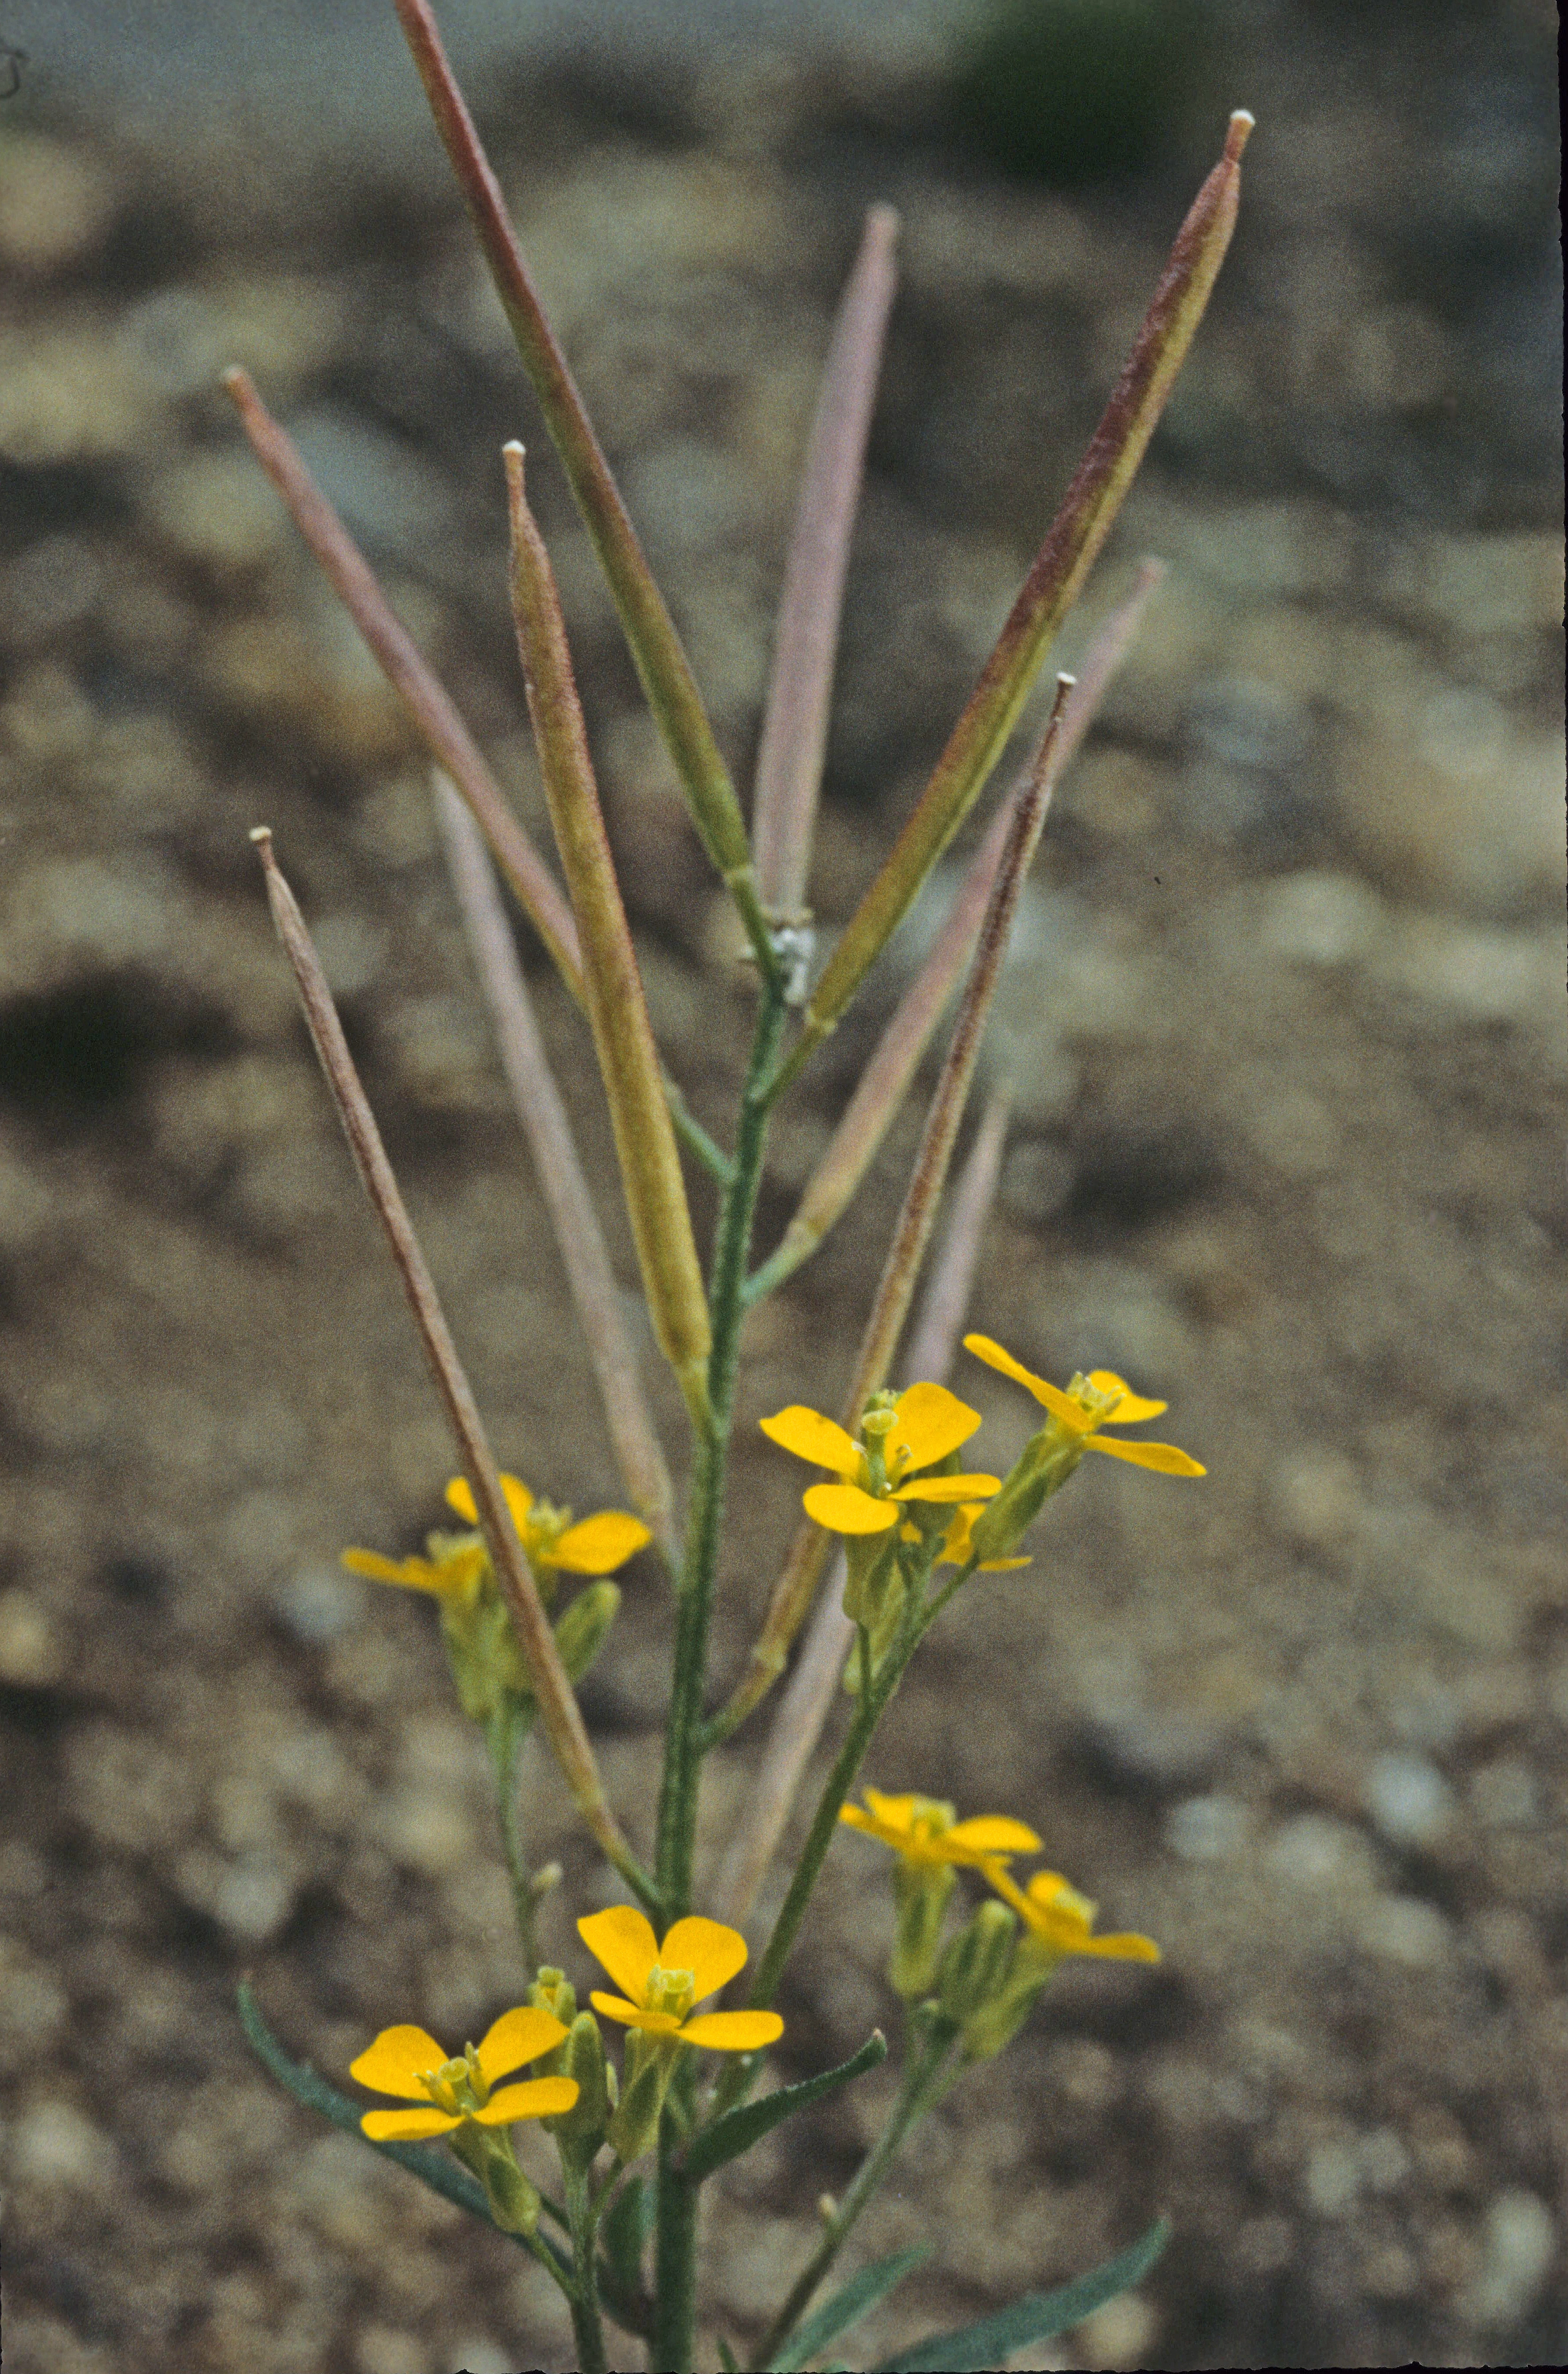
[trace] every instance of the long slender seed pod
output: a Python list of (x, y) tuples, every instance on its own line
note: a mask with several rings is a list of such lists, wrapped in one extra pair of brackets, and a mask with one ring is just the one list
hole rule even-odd
[(1241, 156), (1255, 119), (1242, 110), (1233, 115), (1223, 157), (1203, 184), (1177, 235), (1164, 272), (1105, 413), (989, 658), (916, 808), (841, 937), (805, 1009), (805, 1029), (781, 1075), (792, 1076), (815, 1043), (830, 1029), (976, 799), (1016, 723), (1053, 639), (1097, 556), (1141, 459), (1206, 305), (1233, 233), (1239, 198)]
[(534, 925), (578, 1005), (584, 1003), (579, 936), (569, 909), (447, 692), (392, 609), (376, 578), (336, 512), (316, 486), (291, 438), (268, 413), (248, 374), (236, 365), (222, 379), (258, 459), (380, 667), (403, 699), (432, 756), (456, 783), (520, 904)]
[(511, 590), (521, 658), (546, 798), (580, 936), (589, 1017), (609, 1105), (625, 1195), (655, 1336), (676, 1375), (699, 1429), (709, 1425), (706, 1371), (711, 1340), (709, 1320), (675, 1141), (646, 1002), (603, 818), (553, 569), (525, 497), (523, 448), (513, 441), (504, 449), (512, 541)]
[(676, 1556), (672, 1483), (644, 1393), (616, 1283), (564, 1105), (545, 1052), (508, 922), (482, 838), (449, 779), (436, 772), (436, 807), (456, 896), (496, 1031), (499, 1052), (553, 1225), (599, 1389), (617, 1466), (635, 1507), (652, 1530), (669, 1561)]
[(656, 1899), (611, 1811), (582, 1718), (510, 1516), (486, 1433), (351, 1055), (315, 948), (273, 851), (270, 829), (252, 831), (264, 871), (268, 899), (278, 936), (294, 971), (305, 1017), (366, 1193), (382, 1226), (468, 1480), (497, 1576), (506, 1597), (546, 1734), (586, 1824), (611, 1862), (646, 1902)]
[(888, 317), (896, 284), (895, 252), (899, 219), (892, 207), (880, 204), (869, 209), (860, 248), (839, 309), (807, 449), (794, 529), (787, 564), (755, 778), (752, 834), (759, 890), (766, 911), (787, 924), (803, 911), (823, 765), (850, 536), (859, 503), (865, 452)]
[[(748, 1294), (753, 1299), (772, 1289), (809, 1257), (854, 1196), (906, 1096), (940, 1017), (974, 948), (1016, 806), (1028, 781), (1028, 770), (1000, 809), (954, 897), (937, 938), (883, 1033), (778, 1248), (749, 1282)], [(1081, 745), (1116, 671), (1129, 647), (1152, 594), (1166, 572), (1161, 561), (1146, 559), (1131, 594), (1112, 612), (1091, 644), (1063, 712), (1054, 761), (1059, 778)]]
[[(841, 1420), (847, 1432), (856, 1433), (868, 1399), (884, 1383), (907, 1312), (946, 1173), (1024, 876), (1034, 857), (1054, 785), (1061, 717), (1072, 680), (1062, 676), (1049, 721), (1033, 762), (1025, 793), (1012, 815), (1007, 844), (947, 1052), (928, 1114), (910, 1181), (860, 1347)], [(833, 1537), (810, 1522), (799, 1529), (766, 1612), (762, 1629), (740, 1683), (712, 1726), (712, 1738), (727, 1737), (777, 1680), (815, 1592)]]
[(599, 559), (642, 685), (704, 846), (736, 902), (756, 960), (771, 979), (778, 963), (758, 899), (744, 821), (687, 659), (559, 345), (536, 292), (498, 184), (451, 66), (427, 0), (395, 0), (400, 22), (523, 363)]

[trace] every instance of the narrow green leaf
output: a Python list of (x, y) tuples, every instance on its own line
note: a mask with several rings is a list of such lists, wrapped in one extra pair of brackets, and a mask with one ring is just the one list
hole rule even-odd
[(838, 2335), (881, 2302), (907, 2275), (930, 2258), (932, 2246), (921, 2244), (898, 2251), (860, 2270), (853, 2278), (798, 2324), (770, 2362), (770, 2374), (796, 2374)]
[(604, 2255), (622, 2290), (634, 2294), (641, 2284), (643, 2252), (655, 2226), (656, 2198), (653, 2188), (640, 2175), (629, 2178), (602, 2219), (601, 2239)]
[(878, 2029), (850, 2060), (819, 2075), (777, 2090), (756, 2102), (741, 2106), (724, 2114), (696, 2136), (686, 2154), (682, 2173), (698, 2183), (721, 2166), (746, 2150), (779, 2123), (879, 2064), (888, 2053), (885, 2039)]
[(718, 2341), (720, 2362), (725, 2374), (741, 2374), (739, 2364), (732, 2350), (721, 2335)]
[(1169, 2223), (1159, 2217), (1132, 2246), (1099, 2268), (1048, 2292), (1030, 2295), (967, 2326), (927, 2337), (873, 2368), (873, 2374), (981, 2374), (1001, 2364), (1012, 2352), (1067, 2333), (1108, 2301), (1136, 2285), (1159, 2259), (1170, 2236)]
[[(308, 2065), (294, 2063), (269, 2031), (249, 1983), (241, 1980), (237, 1988), (238, 2010), (247, 2040), (268, 2071), (304, 2107), (319, 2113), (366, 2148), (403, 2167), (436, 2192), (487, 2224), (495, 2225), (482, 2186), (441, 2147), (420, 2142), (371, 2142), (360, 2126), (362, 2106), (341, 2094)], [(545, 2251), (569, 2277), (568, 2262), (560, 2251), (544, 2238), (511, 2237), (536, 2256)]]

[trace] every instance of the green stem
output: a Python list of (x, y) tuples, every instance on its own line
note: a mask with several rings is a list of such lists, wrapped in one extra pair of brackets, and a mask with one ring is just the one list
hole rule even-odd
[(713, 1337), (708, 1376), (711, 1427), (698, 1433), (695, 1447), (686, 1548), (678, 1592), (674, 1666), (659, 1812), (656, 1876), (666, 1922), (689, 1912), (702, 1726), (702, 1709), (723, 1500), (727, 1449), (743, 1311), (742, 1291), (766, 1140), (767, 1110), (757, 1090), (776, 1051), (785, 1014), (781, 991), (765, 981), (742, 1106), (732, 1171), (722, 1196), (708, 1297)]
[(845, 2239), (872, 2199), (914, 2123), (937, 2098), (942, 2064), (952, 2051), (958, 2032), (950, 2023), (936, 2018), (930, 2023), (923, 2046), (910, 2060), (895, 2110), (881, 2137), (863, 2161), (843, 2200), (825, 2221), (822, 2239), (766, 2332), (753, 2360), (754, 2368), (764, 2368), (787, 2339), (831, 2267)]
[(509, 1695), (486, 1727), (497, 1782), (501, 1835), (511, 1889), (515, 1919), (524, 1966), (531, 1977), (538, 1967), (535, 1925), (537, 1899), (524, 1856), (519, 1819), (517, 1770), (521, 1751), (532, 1724), (533, 1710)]
[(665, 1098), (677, 1135), (698, 1162), (723, 1185), (728, 1185), (733, 1174), (733, 1162), (692, 1114), (678, 1086), (665, 1075), (664, 1083)]
[(570, 2306), (579, 2374), (609, 2374), (599, 2300), (596, 2243), (597, 2212), (591, 2195), (589, 2168), (563, 2157), (563, 2170), (577, 2286)]
[[(759, 1090), (776, 1054), (785, 1014), (781, 982), (765, 975), (739, 1121), (735, 1153), (721, 1200), (708, 1297), (713, 1339), (708, 1371), (708, 1422), (696, 1432), (685, 1552), (677, 1596), (674, 1663), (658, 1817), (656, 1875), (663, 1922), (670, 1924), (690, 1912), (702, 1744), (703, 1707), (726, 1468), (743, 1309), (742, 1293), (765, 1148), (768, 1108)], [(661, 2121), (654, 2362), (662, 2374), (689, 2374), (695, 2344), (696, 2190), (674, 2165), (674, 2155), (691, 2124), (693, 2074), (682, 2069)]]

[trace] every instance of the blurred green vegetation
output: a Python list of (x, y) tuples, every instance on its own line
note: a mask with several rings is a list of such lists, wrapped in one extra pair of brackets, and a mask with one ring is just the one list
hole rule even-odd
[(1172, 148), (1212, 37), (1206, 0), (987, 0), (962, 41), (949, 94), (956, 123), (965, 137), (995, 166), (1051, 186), (1067, 188), (1140, 170)]

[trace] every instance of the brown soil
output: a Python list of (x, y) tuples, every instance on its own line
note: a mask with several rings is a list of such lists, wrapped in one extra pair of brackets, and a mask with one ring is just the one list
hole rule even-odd
[[(1166, 2259), (1124, 2300), (1029, 2366), (1438, 2365), (1562, 2358), (1568, 2137), (1568, 1374), (1550, 62), (1525, 6), (1423, 18), (1410, 76), (1402, 18), (1305, 7), (1268, 11), (1182, 166), (1071, 202), (1000, 181), (942, 133), (926, 66), (847, 54), (637, 91), (524, 76), (490, 120), (535, 263), (742, 777), (753, 747), (794, 472), (837, 289), (866, 203), (899, 205), (903, 281), (857, 547), (814, 895), (827, 927), (849, 912), (939, 748), (1099, 404), (1227, 106), (1258, 111), (1243, 226), (1194, 362), (1067, 649), (1159, 550), (1174, 565), (1102, 728), (1069, 778), (1015, 943), (994, 1059), (1019, 1094), (1001, 1199), (974, 1308), (1025, 1360), (1056, 1374), (1100, 1362), (1173, 1404), (1168, 1428), (1211, 1474), (1194, 1487), (1091, 1462), (1041, 1526), (1031, 1569), (977, 1585), (946, 1619), (892, 1712), (870, 1776), (1041, 1830), (1106, 1923), (1155, 1935), (1157, 1972), (1082, 1964), (954, 2098), (861, 2233), (864, 2256), (929, 2239), (930, 2263), (865, 2328), (881, 2350), (1087, 2266), (1164, 2209)], [(6, 2368), (27, 2374), (476, 2374), (566, 2362), (570, 2341), (547, 2285), (516, 2251), (298, 2110), (250, 2061), (231, 2001), (252, 1972), (283, 2039), (340, 2082), (378, 2027), (417, 2018), (454, 2040), (518, 1998), (484, 1757), (455, 1710), (428, 1608), (335, 1565), (345, 1542), (414, 1548), (438, 1510), (450, 1456), (395, 1288), (296, 1021), (246, 837), (264, 818), (333, 969), (348, 1026), (495, 1437), (509, 1464), (585, 1510), (614, 1497), (556, 1255), (491, 1050), (433, 840), (418, 753), (240, 444), (213, 383), (231, 358), (253, 370), (372, 552), (533, 825), (544, 831), (506, 617), (497, 445), (541, 438), (452, 207), (369, 159), (298, 185), (217, 139), (178, 165), (101, 127), (18, 120), (0, 142), (0, 2062), (9, 2180)], [(744, 1020), (722, 918), (556, 473), (541, 455), (537, 500), (556, 553), (660, 1037), (702, 1117), (723, 1127)], [(902, 1124), (854, 1213), (752, 1334), (717, 1664), (737, 1669), (792, 1519), (793, 1476), (753, 1421), (791, 1399), (835, 1405), (914, 1141)], [(714, 2215), (714, 2322), (743, 2346), (842, 2182), (886, 2090), (867, 2083), (731, 2182)], [(781, 2074), (842, 2057), (894, 2010), (881, 1976), (889, 1919), (873, 1850), (847, 1839), (831, 1865), (782, 2001)], [(633, 1833), (646, 1840), (670, 1635), (650, 1568), (583, 1698)], [(910, 959), (883, 969), (779, 1122), (760, 1238), (771, 1243)], [(545, 1933), (608, 1892), (542, 1758), (532, 1769), (533, 1839), (568, 1875)], [(538, 1001), (587, 1152), (611, 1176), (586, 1038), (537, 969)], [(1023, 1439), (1019, 1397), (970, 1360), (991, 1462)], [(764, 1724), (715, 1761), (712, 1836), (732, 1814)]]

